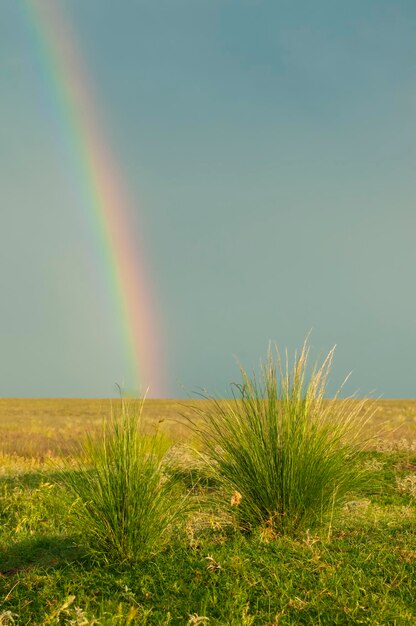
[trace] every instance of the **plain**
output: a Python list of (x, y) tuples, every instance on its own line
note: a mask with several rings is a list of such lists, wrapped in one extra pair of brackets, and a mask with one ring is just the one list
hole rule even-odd
[[(213, 505), (217, 482), (204, 468), (186, 417), (193, 414), (193, 407), (208, 409), (208, 401), (146, 401), (143, 419), (148, 432), (161, 431), (173, 446), (169, 454), (169, 470), (179, 480), (183, 494), (190, 492), (197, 504), (179, 521), (165, 546), (135, 563), (96, 560), (87, 552), (79, 523), (79, 503), (62, 480), (62, 472), (68, 471), (75, 445), (88, 433), (97, 433), (118, 402), (106, 400), (1, 400), (0, 405), (0, 524), (0, 624), (122, 624), (215, 624), (219, 625), (330, 624), (413, 624), (416, 620), (416, 590), (415, 579), (416, 547), (415, 523), (416, 477), (416, 400), (378, 400), (377, 411), (366, 427), (370, 439), (366, 450), (361, 453), (360, 462), (370, 477), (365, 486), (350, 494), (342, 507), (334, 513), (330, 526), (320, 530), (305, 529), (295, 537), (275, 536), (263, 529), (247, 534), (238, 529), (226, 512)], [(201, 506), (206, 498), (212, 504)]]

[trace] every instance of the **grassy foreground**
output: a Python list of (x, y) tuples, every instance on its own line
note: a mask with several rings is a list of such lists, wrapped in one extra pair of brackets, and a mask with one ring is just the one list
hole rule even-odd
[[(416, 506), (416, 487), (415, 402), (398, 403), (397, 418), (392, 415), (393, 403), (380, 403), (379, 420), (402, 425), (397, 431), (360, 454), (360, 464), (368, 469), (371, 479), (367, 485), (352, 493), (324, 532), (303, 530), (296, 538), (271, 538), (266, 531), (243, 535), (221, 509), (196, 508), (178, 523), (170, 540), (163, 549), (135, 564), (109, 564), (95, 562), (86, 549), (80, 518), (79, 504), (61, 482), (65, 464), (60, 465), (58, 450), (65, 456), (67, 443), (82, 436), (88, 416), (97, 424), (99, 411), (86, 413), (87, 401), (78, 402), (77, 415), (71, 416), (77, 401), (63, 401), (61, 414), (58, 401), (45, 401), (62, 417), (58, 421), (41, 409), (43, 401), (2, 401), (0, 427), (3, 455), (0, 460), (0, 624), (69, 624), (86, 626), (90, 624), (207, 624), (226, 625), (329, 624), (416, 624)], [(199, 501), (214, 494), (220, 487), (202, 471), (199, 461), (184, 447), (178, 446), (170, 458), (170, 470), (182, 484), (183, 494), (193, 486), (193, 496)], [(170, 405), (150, 403), (149, 427), (183, 408)], [(182, 442), (186, 428), (181, 424), (167, 428), (171, 438)], [(370, 432), (377, 430), (377, 423), (369, 424)], [(383, 415), (383, 406), (391, 410)]]

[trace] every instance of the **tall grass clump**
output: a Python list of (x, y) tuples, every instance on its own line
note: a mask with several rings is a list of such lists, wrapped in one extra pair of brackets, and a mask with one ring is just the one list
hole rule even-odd
[(292, 535), (301, 530), (311, 529), (325, 521), (348, 492), (357, 487), (363, 477), (359, 464), (359, 455), (363, 445), (359, 438), (363, 426), (372, 411), (372, 404), (365, 400), (338, 399), (339, 390), (333, 400), (325, 400), (325, 389), (334, 354), (333, 348), (320, 366), (316, 364), (308, 377), (308, 346), (306, 341), (299, 355), (295, 355), (293, 366), (289, 365), (288, 355), (282, 360), (277, 349), (275, 354), (270, 350), (259, 376), (250, 376), (241, 368), (242, 383), (233, 385), (233, 400), (212, 400), (212, 410), (204, 408), (195, 424), (202, 438), (208, 460), (222, 486), (224, 503), (230, 505), (242, 530), (261, 528), (271, 537), (283, 534)]
[(165, 474), (163, 467), (168, 445), (161, 434), (144, 434), (141, 419), (144, 400), (137, 402), (122, 400), (120, 412), (113, 412), (108, 422), (104, 424), (101, 436), (88, 436), (82, 447), (76, 468), (68, 467), (64, 475), (64, 482), (78, 498), (81, 527), (88, 541), (89, 550), (97, 557), (109, 561), (136, 561), (150, 554), (162, 545), (173, 525), (186, 508), (187, 499), (174, 476)]

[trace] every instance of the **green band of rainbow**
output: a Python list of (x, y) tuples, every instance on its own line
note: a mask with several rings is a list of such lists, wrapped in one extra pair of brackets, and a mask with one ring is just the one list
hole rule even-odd
[(57, 107), (62, 125), (63, 138), (69, 147), (71, 163), (75, 170), (86, 209), (86, 219), (91, 221), (105, 264), (104, 270), (110, 281), (122, 333), (129, 370), (129, 376), (133, 375), (135, 383), (143, 393), (148, 387), (150, 397), (161, 397), (166, 396), (160, 335), (160, 326), (155, 309), (148, 272), (143, 256), (131, 239), (128, 218), (131, 206), (120, 170), (110, 152), (103, 128), (99, 121), (99, 111), (92, 93), (92, 86), (79, 55), (79, 47), (59, 4), (58, 0), (25, 0), (24, 5), (33, 35), (42, 70), (46, 74), (53, 105)]

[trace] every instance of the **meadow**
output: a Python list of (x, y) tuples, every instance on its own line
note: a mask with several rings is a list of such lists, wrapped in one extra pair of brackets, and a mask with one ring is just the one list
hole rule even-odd
[[(130, 558), (128, 550), (104, 559), (91, 549), (98, 546), (103, 529), (97, 531), (97, 546), (87, 544), (88, 524), (95, 525), (95, 508), (90, 518), (77, 497), (90, 479), (89, 465), (83, 474), (76, 446), (89, 433), (92, 443), (120, 404), (117, 400), (25, 399), (0, 399), (0, 624), (141, 625), (192, 624), (196, 625), (371, 624), (416, 624), (416, 515), (416, 400), (379, 400), (365, 430), (368, 441), (357, 457), (358, 467), (366, 470), (366, 481), (346, 493), (341, 505), (330, 512), (329, 523), (282, 532), (268, 520), (249, 528), (236, 522), (232, 509), (220, 505), (224, 485), (204, 462), (204, 451), (186, 417), (197, 414), (197, 425), (213, 403), (207, 400), (173, 401), (146, 400), (142, 417), (145, 434), (160, 433), (166, 452), (163, 471), (173, 482), (175, 503), (187, 502), (181, 514), (166, 519), (164, 494), (145, 523), (152, 525), (152, 516), (162, 516), (170, 530), (159, 546), (159, 528), (155, 527), (155, 542), (137, 558)], [(151, 483), (160, 466), (135, 466), (130, 459), (129, 472), (136, 472), (138, 483), (143, 470)], [(233, 492), (231, 504), (238, 505), (241, 494)], [(138, 509), (133, 522), (143, 514)], [(132, 503), (139, 497), (132, 491)]]

